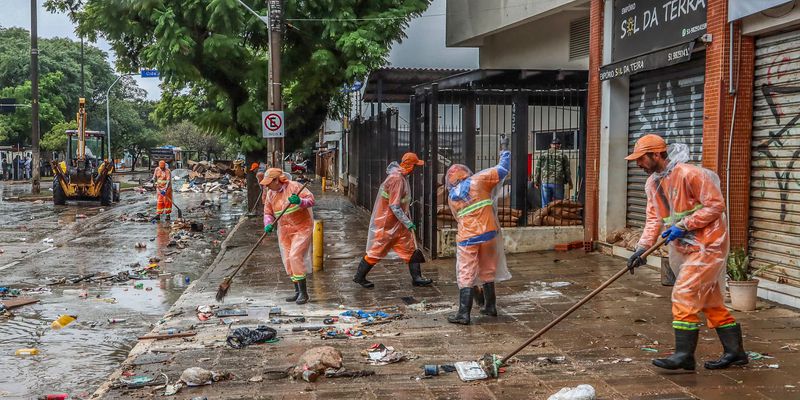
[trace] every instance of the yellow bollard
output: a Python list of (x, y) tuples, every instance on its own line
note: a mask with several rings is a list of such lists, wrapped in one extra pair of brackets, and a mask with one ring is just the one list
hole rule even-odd
[(327, 178), (323, 177), (321, 179), (322, 192), (326, 192), (326, 179)]
[(314, 271), (322, 271), (323, 269), (324, 248), (323, 231), (323, 220), (314, 220), (313, 243), (313, 249), (312, 251), (313, 255), (312, 262)]

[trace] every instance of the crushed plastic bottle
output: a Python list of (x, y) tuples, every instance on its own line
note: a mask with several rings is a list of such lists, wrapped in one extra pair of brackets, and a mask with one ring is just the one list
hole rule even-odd
[(76, 320), (78, 316), (68, 315), (64, 314), (64, 315), (59, 316), (59, 318), (52, 322), (51, 327), (56, 330), (61, 329), (65, 327)]
[(38, 355), (39, 353), (38, 349), (34, 348), (24, 348), (16, 350), (15, 355), (19, 356), (28, 355)]

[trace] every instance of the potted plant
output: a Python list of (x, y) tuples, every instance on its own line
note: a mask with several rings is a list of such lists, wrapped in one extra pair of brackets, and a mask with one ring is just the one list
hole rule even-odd
[(729, 278), (728, 283), (732, 308), (739, 311), (753, 311), (756, 307), (758, 283), (760, 280), (752, 278), (761, 272), (773, 266), (774, 265), (768, 265), (755, 270), (750, 268), (749, 256), (743, 248), (732, 250), (727, 259), (727, 274)]

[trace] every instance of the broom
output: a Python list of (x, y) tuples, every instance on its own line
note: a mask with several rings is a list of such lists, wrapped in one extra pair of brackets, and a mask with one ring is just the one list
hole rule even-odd
[[(231, 275), (225, 277), (218, 287), (218, 289), (215, 297), (218, 302), (222, 301), (230, 288), (233, 278), (246, 263), (267, 235), (267, 232), (264, 232), (239, 265), (234, 270)], [(273, 224), (276, 225), (288, 209), (293, 204), (288, 203)], [(296, 194), (300, 193), (305, 189), (308, 184), (307, 181)]]

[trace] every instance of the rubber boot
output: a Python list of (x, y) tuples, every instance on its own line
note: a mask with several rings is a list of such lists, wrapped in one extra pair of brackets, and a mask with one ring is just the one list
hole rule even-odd
[(161, 216), (162, 215), (158, 214), (153, 218), (153, 221), (159, 221), (161, 220)]
[(362, 258), (357, 270), (356, 274), (354, 275), (353, 282), (360, 284), (363, 288), (367, 288), (369, 289), (374, 288), (374, 284), (366, 279), (367, 274), (369, 273), (373, 266), (368, 263), (366, 259)]
[(452, 316), (447, 317), (448, 322), (458, 324), (468, 325), (470, 322), (470, 314), (472, 306), (473, 300), (473, 289), (471, 287), (460, 289), (459, 296), (459, 308), (457, 314)]
[(494, 282), (484, 283), (483, 287), (484, 301), (485, 305), (480, 311), (480, 313), (485, 315), (497, 317), (495, 286)]
[(308, 293), (307, 292), (306, 279), (303, 279), (296, 282), (298, 289), (298, 296), (295, 302), (296, 304), (301, 305), (307, 303), (309, 299)]
[(735, 325), (727, 327), (720, 327), (716, 329), (718, 335), (723, 346), (724, 352), (718, 360), (714, 361), (708, 361), (703, 364), (706, 369), (723, 369), (733, 365), (744, 365), (749, 363), (747, 354), (743, 348), (742, 334), (740, 325), (737, 322)]
[(295, 292), (293, 296), (287, 297), (285, 299), (286, 302), (294, 302), (296, 301), (298, 297), (300, 292), (299, 290), (299, 286), (297, 282), (293, 282), (294, 286)]
[(475, 305), (476, 305), (482, 308), (485, 304), (483, 288), (479, 286), (473, 286), (473, 294)]
[(166, 221), (171, 221), (171, 214), (167, 214), (165, 218)]
[(666, 358), (660, 359), (654, 359), (652, 362), (654, 366), (670, 370), (682, 369), (687, 370), (695, 370), (695, 359), (694, 354), (698, 340), (699, 330), (687, 330), (675, 329), (676, 342), (675, 347), (675, 353)]
[(426, 286), (431, 284), (432, 280), (427, 278), (423, 278), (421, 272), (421, 265), (416, 262), (409, 262), (409, 268), (410, 274), (412, 278), (412, 286)]

